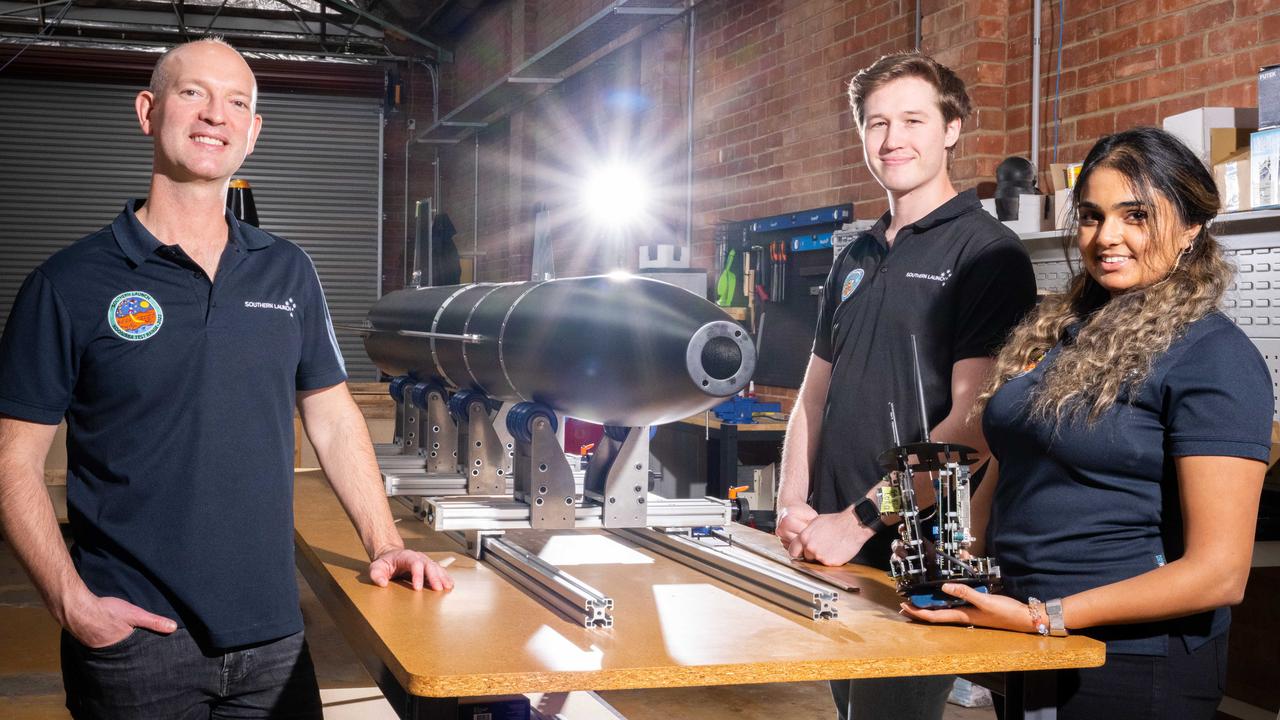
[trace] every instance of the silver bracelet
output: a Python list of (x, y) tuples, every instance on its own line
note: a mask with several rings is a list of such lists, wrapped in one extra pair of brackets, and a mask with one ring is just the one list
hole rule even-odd
[(1050, 633), (1050, 627), (1045, 623), (1043, 609), (1044, 605), (1041, 601), (1033, 597), (1028, 597), (1028, 608), (1032, 623), (1037, 633), (1043, 636), (1048, 636)]
[(1065, 627), (1061, 598), (1056, 598), (1050, 600), (1045, 603), (1045, 607), (1049, 622), (1049, 635), (1056, 637), (1064, 637), (1068, 635), (1067, 631)]

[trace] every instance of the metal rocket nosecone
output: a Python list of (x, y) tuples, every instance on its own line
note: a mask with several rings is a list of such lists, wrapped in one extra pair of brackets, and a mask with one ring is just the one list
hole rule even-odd
[(707, 409), (748, 385), (757, 357), (749, 334), (716, 305), (679, 287), (636, 275), (613, 274), (543, 281), (414, 288), (388, 293), (370, 309), (366, 351), (380, 370), (392, 376), (404, 375), (458, 389), (473, 389), (505, 402), (536, 401), (573, 417), (615, 426), (642, 426), (674, 421)]

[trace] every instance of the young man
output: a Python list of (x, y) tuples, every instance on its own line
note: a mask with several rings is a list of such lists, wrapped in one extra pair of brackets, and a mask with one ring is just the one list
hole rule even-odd
[[(872, 228), (849, 245), (833, 265), (826, 287), (812, 353), (784, 442), (777, 533), (791, 555), (833, 566), (856, 561), (887, 569), (894, 530), (881, 524), (872, 496), (883, 474), (876, 457), (893, 444), (887, 404), (893, 401), (903, 442), (921, 438), (912, 357), (912, 335), (917, 339), (932, 440), (961, 443), (985, 451), (980, 424), (967, 418), (972, 404), (992, 365), (992, 357), (1008, 332), (1034, 303), (1035, 285), (1029, 257), (1014, 234), (982, 210), (973, 190), (957, 194), (948, 175), (949, 161), (971, 107), (963, 82), (949, 69), (918, 53), (887, 55), (857, 74), (848, 87), (867, 166), (886, 192), (890, 209)], [(840, 718), (940, 718), (952, 676), (832, 682)], [(919, 488), (925, 504), (932, 503), (932, 489)]]
[[(370, 580), (383, 587), (395, 575), (409, 575), (415, 588), (448, 589), (453, 584), (442, 569), (421, 553), (405, 550), (387, 506), (364, 420), (350, 397), (320, 284), (310, 260), (296, 245), (234, 220), (224, 207), (228, 181), (254, 147), (263, 120), (255, 113), (256, 79), (245, 61), (225, 42), (204, 40), (177, 47), (157, 61), (150, 87), (136, 96), (136, 111), (143, 132), (154, 140), (153, 172), (146, 204), (131, 200), (112, 224), (55, 254), (27, 278), (0, 341), (0, 526), (63, 630), (62, 661), (68, 708), (76, 718), (144, 718), (208, 716), (321, 718), (320, 702), (298, 603), (292, 549), (293, 413), (295, 403), (327, 476), (367, 548)], [(62, 417), (68, 424), (68, 510), (74, 547), (68, 555), (43, 483), (43, 463)]]

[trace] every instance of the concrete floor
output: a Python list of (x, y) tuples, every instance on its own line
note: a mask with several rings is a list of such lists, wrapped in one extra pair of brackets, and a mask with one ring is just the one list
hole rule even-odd
[[(67, 720), (58, 662), (58, 627), (44, 608), (39, 597), (15, 559), (7, 543), (0, 541), (0, 715), (11, 720)], [(684, 717), (771, 720), (778, 718), (824, 720), (835, 717), (826, 683), (816, 682), (741, 686), (604, 692), (600, 694), (629, 720), (671, 720)], [(304, 618), (325, 706), (325, 720), (395, 720), (393, 712), (304, 581), (299, 577)], [(989, 708), (967, 709), (948, 704), (945, 720), (990, 720), (996, 716)]]

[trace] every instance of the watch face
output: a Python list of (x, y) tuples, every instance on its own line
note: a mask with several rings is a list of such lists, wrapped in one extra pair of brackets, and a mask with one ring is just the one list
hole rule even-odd
[(880, 515), (876, 507), (874, 502), (869, 499), (863, 499), (853, 506), (856, 515), (862, 524), (869, 526), (874, 521), (878, 519)]

